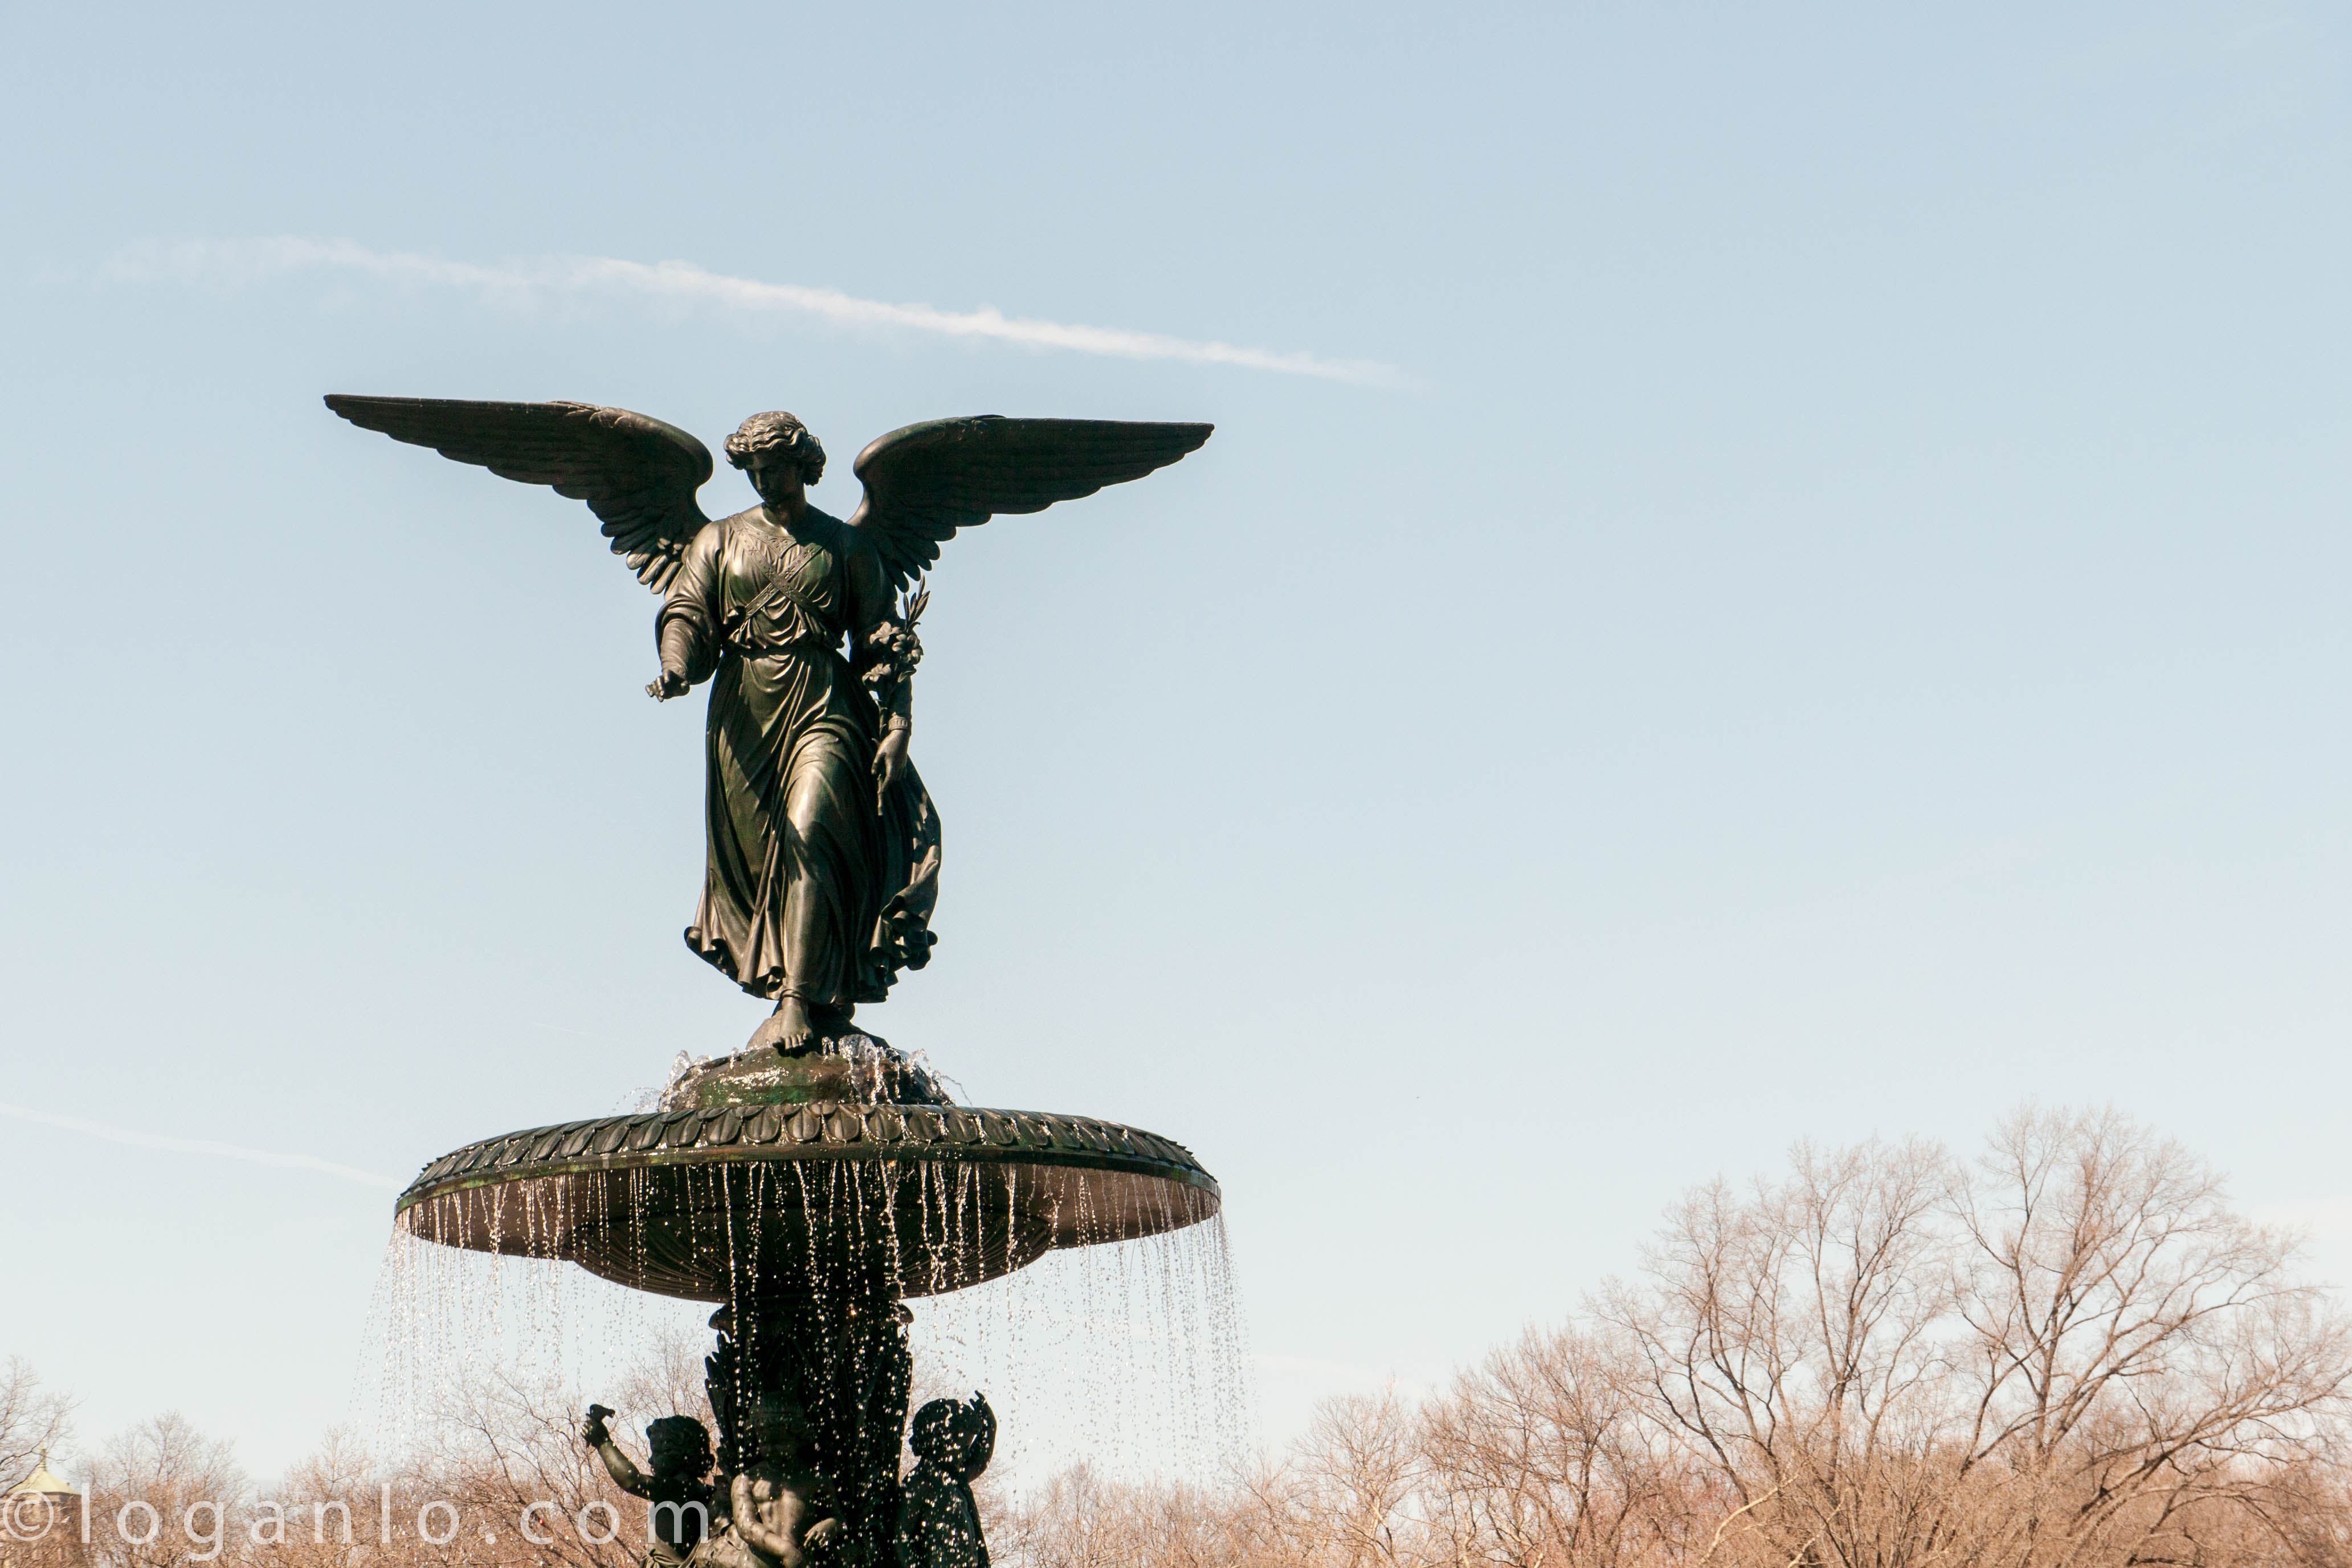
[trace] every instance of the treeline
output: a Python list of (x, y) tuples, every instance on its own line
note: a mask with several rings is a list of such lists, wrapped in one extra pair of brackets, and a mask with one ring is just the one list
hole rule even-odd
[[(1285, 1458), (1212, 1489), (1121, 1484), (1078, 1468), (1021, 1498), (989, 1498), (994, 1558), (1010, 1568), (2116, 1568), (2140, 1564), (2352, 1568), (2352, 1334), (2332, 1296), (2297, 1277), (2294, 1239), (2232, 1214), (2214, 1172), (2180, 1148), (2116, 1115), (2024, 1111), (2005, 1122), (1969, 1160), (1922, 1142), (1799, 1150), (1776, 1179), (1697, 1188), (1672, 1208), (1633, 1276), (1604, 1287), (1566, 1324), (1528, 1333), (1431, 1397), (1337, 1399)], [(341, 1568), (361, 1560), (618, 1568), (637, 1559), (639, 1514), (603, 1546), (567, 1522), (546, 1546), (519, 1541), (509, 1526), (524, 1502), (551, 1498), (572, 1522), (594, 1502), (623, 1505), (579, 1447), (570, 1403), (496, 1383), (464, 1394), (442, 1447), (385, 1475), (331, 1445), (279, 1490), (282, 1504), (342, 1500), (362, 1521), (358, 1545), (315, 1542), (304, 1512), (299, 1542), (265, 1548), (233, 1533), (229, 1554)], [(107, 1521), (117, 1497), (228, 1486), (226, 1454), (167, 1418), (101, 1451), (96, 1467), (94, 1554), (110, 1568), (186, 1568), (190, 1558), (124, 1544)], [(404, 1530), (432, 1499), (454, 1503), (465, 1530), (448, 1542), (365, 1543), (389, 1484)], [(681, 1351), (627, 1394), (634, 1420), (698, 1406), (698, 1367)], [(19, 1390), (17, 1426), (38, 1422), (37, 1400)], [(0, 1434), (0, 1458), (25, 1446)]]
[(2295, 1278), (2293, 1238), (2233, 1215), (2211, 1170), (2115, 1114), (2027, 1113), (2003, 1124), (1972, 1162), (1920, 1142), (1797, 1151), (1785, 1175), (1740, 1189), (1718, 1181), (1675, 1205), (1632, 1279), (1609, 1285), (1568, 1325), (1529, 1333), (1425, 1402), (1359, 1398), (1330, 1403), (1287, 1462), (1210, 1496), (1108, 1486), (1072, 1475), (999, 1526), (1007, 1559), (1045, 1567), (1243, 1568), (1505, 1565), (1514, 1568), (1635, 1568), (1639, 1565), (2051, 1568), (2352, 1563), (2345, 1424), (2352, 1340), (2331, 1297)]

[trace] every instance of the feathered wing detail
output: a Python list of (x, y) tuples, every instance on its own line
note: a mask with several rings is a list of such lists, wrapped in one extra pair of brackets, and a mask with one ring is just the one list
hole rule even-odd
[(998, 513), (1027, 513), (1139, 478), (1174, 462), (1204, 444), (1214, 426), (1205, 424), (981, 416), (929, 421), (893, 431), (866, 447), (854, 464), (866, 495), (849, 521), (873, 541), (897, 589), (938, 559), (940, 543)]
[(708, 521), (696, 500), (696, 491), (714, 472), (711, 454), (698, 438), (664, 422), (624, 409), (566, 402), (522, 403), (329, 395), (324, 401), (331, 410), (353, 424), (521, 482), (550, 485), (564, 497), (585, 501), (603, 523), (602, 531), (642, 583), (657, 594), (667, 591), (687, 546)]

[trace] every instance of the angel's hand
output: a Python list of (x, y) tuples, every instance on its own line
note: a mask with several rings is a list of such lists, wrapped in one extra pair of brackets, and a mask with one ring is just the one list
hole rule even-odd
[(682, 672), (665, 668), (656, 681), (648, 684), (646, 689), (648, 695), (664, 701), (685, 695), (690, 689), (688, 680)]
[(905, 771), (910, 736), (910, 729), (901, 726), (887, 730), (877, 749), (875, 769), (877, 782), (877, 803), (887, 795), (888, 790)]

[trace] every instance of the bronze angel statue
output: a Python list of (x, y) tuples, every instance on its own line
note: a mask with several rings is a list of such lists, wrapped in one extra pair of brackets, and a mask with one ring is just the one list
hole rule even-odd
[(761, 504), (713, 521), (695, 497), (714, 471), (710, 453), (692, 434), (632, 411), (566, 402), (520, 403), (328, 395), (327, 406), (352, 423), (589, 504), (613, 550), (662, 601), (656, 626), (661, 671), (647, 691), (665, 700), (709, 680), (706, 764), (707, 868), (702, 900), (685, 939), (697, 954), (776, 1008), (750, 1042), (797, 1056), (849, 1035), (855, 1006), (883, 1000), (900, 972), (927, 963), (941, 853), (938, 815), (908, 756), (922, 580), (942, 542), (999, 513), (1027, 513), (1149, 474), (1201, 447), (1211, 425), (979, 416), (913, 424), (874, 440), (853, 465), (865, 496), (845, 523), (809, 504), (804, 492), (824, 472), (824, 448), (793, 415), (775, 411), (748, 417), (724, 445), (729, 462), (748, 474)]

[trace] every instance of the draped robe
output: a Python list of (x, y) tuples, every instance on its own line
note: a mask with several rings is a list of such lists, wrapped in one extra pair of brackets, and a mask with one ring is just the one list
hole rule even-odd
[[(883, 1000), (899, 971), (927, 963), (940, 851), (937, 812), (909, 763), (877, 805), (874, 763), (884, 720), (860, 674), (870, 658), (866, 637), (892, 617), (887, 576), (871, 544), (855, 530), (814, 508), (791, 530), (756, 508), (705, 525), (687, 550), (656, 624), (664, 667), (710, 683), (706, 742), (707, 869), (702, 901), (684, 937), (691, 949), (753, 994), (841, 1008)], [(908, 712), (911, 683), (899, 679), (896, 709)]]

